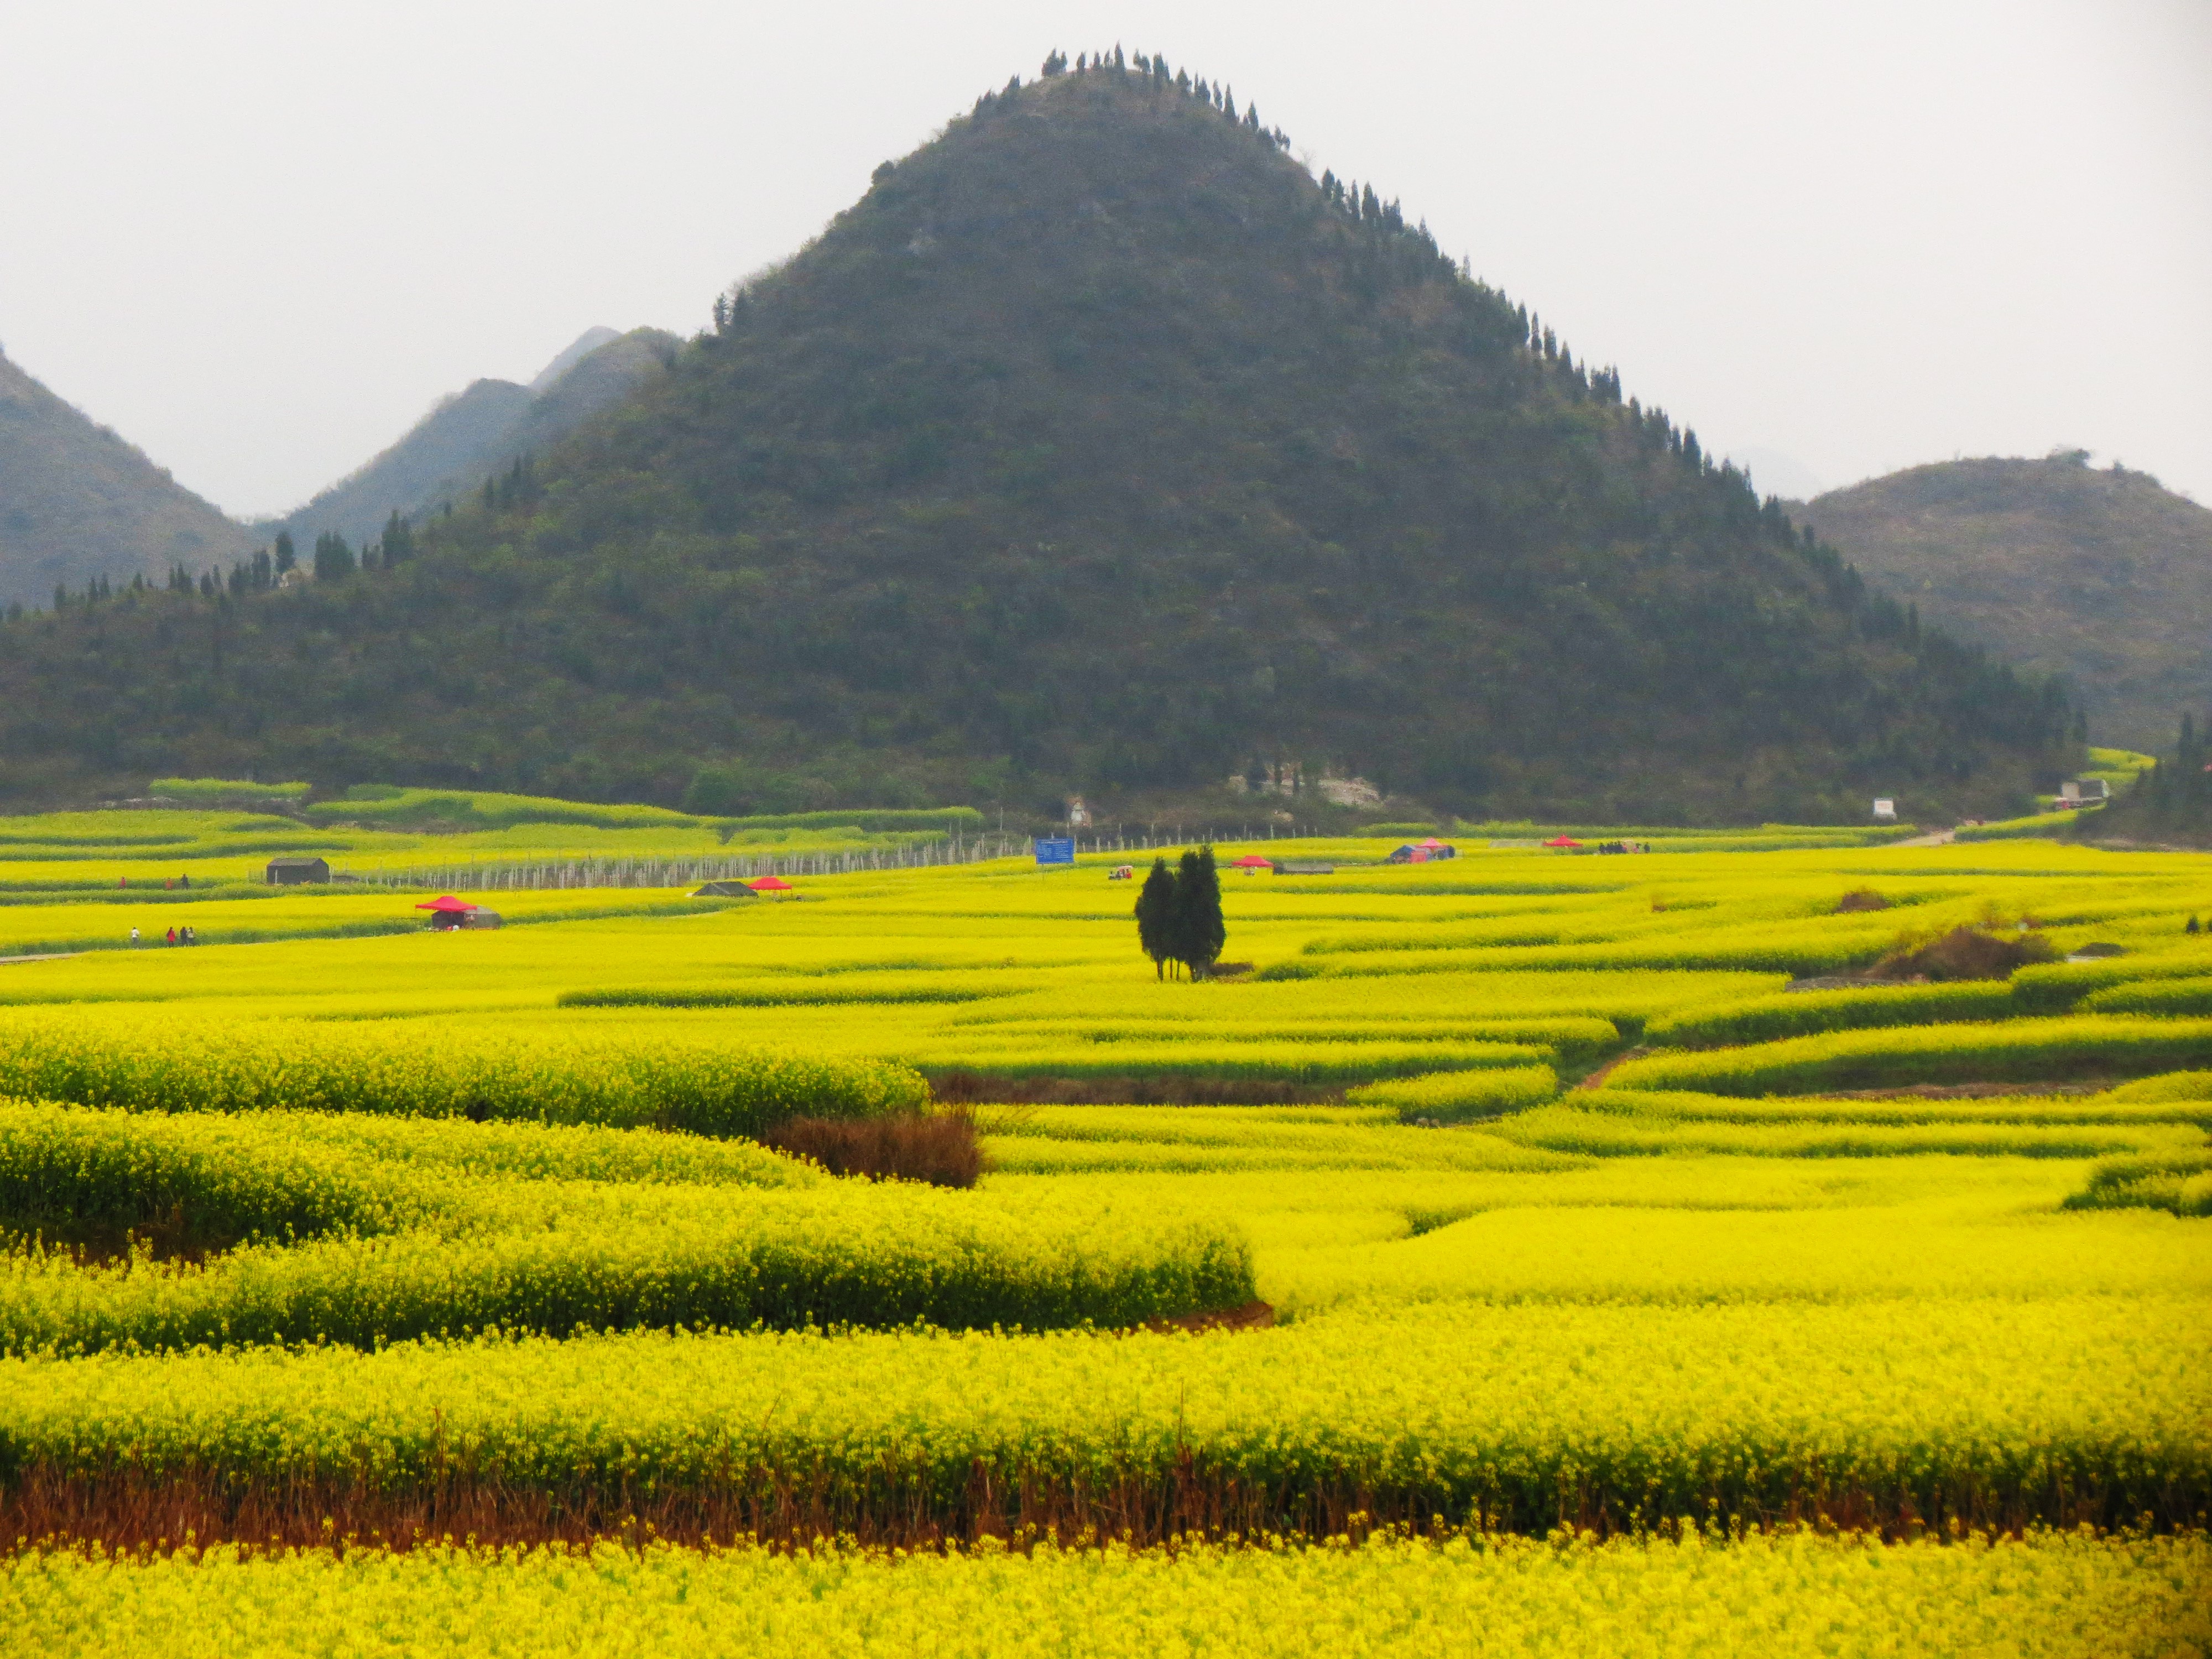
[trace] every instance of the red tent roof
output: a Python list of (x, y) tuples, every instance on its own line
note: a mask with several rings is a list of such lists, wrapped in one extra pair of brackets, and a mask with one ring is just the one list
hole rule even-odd
[(792, 884), (773, 875), (769, 875), (745, 884), (757, 892), (793, 890)]
[(414, 908), (445, 913), (468, 912), (480, 908), (475, 904), (459, 900), (450, 894), (430, 901), (418, 903)]
[(1579, 842), (1564, 835), (1547, 841), (1543, 843), (1546, 847), (1562, 848), (1574, 848), (1583, 845)]
[(1253, 868), (1271, 867), (1273, 861), (1255, 854), (1241, 857), (1234, 861), (1234, 867)]
[(1447, 844), (1437, 838), (1432, 836), (1425, 839), (1415, 844), (1426, 848), (1439, 848)]

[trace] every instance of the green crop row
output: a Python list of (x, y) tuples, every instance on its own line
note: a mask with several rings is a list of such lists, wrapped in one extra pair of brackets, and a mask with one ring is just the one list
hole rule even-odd
[(1686, 1154), (1795, 1158), (1887, 1158), (1936, 1155), (2088, 1158), (2140, 1150), (2148, 1142), (2198, 1139), (2198, 1131), (2161, 1125), (2131, 1127), (2070, 1124), (2051, 1126), (1977, 1121), (1895, 1123), (1773, 1121), (1749, 1123), (1636, 1112), (1634, 1091), (1577, 1093), (1564, 1103), (1517, 1114), (1488, 1127), (1498, 1139), (1566, 1154), (1601, 1158)]
[(403, 1343), (374, 1353), (347, 1349), (0, 1360), (0, 1497), (28, 1489), (153, 1492), (178, 1480), (220, 1506), (267, 1494), (322, 1518), (342, 1502), (496, 1501), (603, 1526), (620, 1521), (832, 1532), (937, 1526), (960, 1535), (1046, 1519), (1064, 1526), (1328, 1529), (1343, 1514), (1542, 1532), (1559, 1523), (1832, 1516), (1926, 1523), (2190, 1522), (2212, 1503), (2212, 1392), (2191, 1344), (2144, 1340), (2146, 1333), (2197, 1328), (2203, 1304), (2185, 1298), (2087, 1297), (2033, 1302), (2003, 1297), (1667, 1307), (1413, 1305), (1311, 1316), (1285, 1328), (1233, 1336), (884, 1333)]
[(1665, 1052), (1626, 1062), (1609, 1075), (1615, 1089), (1694, 1091), (1745, 1096), (1974, 1081), (2028, 1082), (2161, 1071), (2212, 1062), (2212, 1021), (2161, 1021), (2127, 1016), (2079, 1016), (2059, 1018), (1828, 1033), (1739, 1048)]
[(981, 989), (927, 985), (854, 988), (816, 982), (761, 984), (744, 988), (577, 989), (561, 992), (556, 999), (556, 1006), (697, 1008), (856, 1004), (953, 1003), (979, 1000), (1004, 993)]
[(2052, 1013), (2072, 1008), (2093, 994), (2134, 981), (2199, 978), (2212, 971), (2212, 951), (2198, 950), (2154, 956), (2123, 955), (2077, 963), (2057, 963), (2030, 965), (2015, 971), (2011, 981), (2014, 1000), (2022, 1013)]
[(1644, 1039), (1656, 1047), (1696, 1048), (1755, 1043), (1833, 1030), (2005, 1018), (2016, 1011), (2007, 985), (1966, 982), (1790, 993), (1698, 1008), (1648, 1023)]
[(2109, 1159), (2095, 1166), (2085, 1188), (2064, 1200), (2068, 1209), (2150, 1208), (2166, 1211), (2183, 1218), (2212, 1217), (2212, 1149), (2177, 1149), (2155, 1155)]
[(901, 1050), (901, 1060), (932, 1075), (957, 1071), (993, 1078), (1054, 1077), (1082, 1079), (1172, 1077), (1276, 1082), (1324, 1088), (1440, 1071), (1525, 1067), (1549, 1061), (1550, 1049), (1522, 1044), (1472, 1042), (1401, 1042), (1382, 1040), (1358, 1042), (1224, 1041), (1211, 1034), (1182, 1042), (1030, 1042), (992, 1037), (986, 1028), (972, 1038), (952, 1043), (943, 1039)]
[(629, 1037), (471, 1036), (465, 1042), (441, 1040), (440, 1030), (325, 1022), (144, 1022), (79, 1012), (66, 1019), (27, 1008), (0, 1016), (0, 1094), (143, 1110), (249, 1111), (279, 1108), (651, 1127), (714, 1135), (754, 1135), (793, 1115), (864, 1118), (918, 1107), (927, 1097), (918, 1074), (890, 1062), (735, 1049), (669, 1035)]
[(2212, 1093), (2156, 1098), (2134, 1095), (2137, 1085), (2103, 1092), (2002, 1096), (1951, 1098), (1911, 1093), (1871, 1098), (1779, 1096), (1755, 1097), (1681, 1091), (1600, 1088), (1575, 1092), (1569, 1103), (1585, 1110), (1614, 1112), (1643, 1119), (1769, 1126), (1859, 1126), (2004, 1125), (2045, 1128), (2086, 1126), (2141, 1127), (2192, 1126), (2212, 1130)]
[(2025, 817), (1961, 826), (1954, 831), (1954, 839), (1962, 842), (2039, 838), (2056, 838), (2067, 835), (2082, 815), (2079, 810), (2037, 813)]
[(1550, 1066), (1533, 1066), (1498, 1070), (1447, 1072), (1367, 1084), (1346, 1091), (1346, 1103), (1386, 1106), (1395, 1109), (1402, 1121), (1425, 1120), (1437, 1123), (1456, 1123), (1526, 1110), (1554, 1097), (1559, 1090), (1557, 1075)]
[(2154, 1015), (2165, 1017), (2212, 1016), (2212, 976), (2123, 983), (2091, 994), (2076, 1005), (2087, 1012)]
[(1608, 941), (1425, 948), (1414, 951), (1395, 948), (1323, 953), (1300, 959), (1329, 977), (1466, 972), (1472, 970), (1694, 970), (1781, 971), (1802, 977), (1863, 967), (1880, 959), (1895, 943), (1896, 926), (1831, 932), (1807, 923), (1796, 927), (1771, 924)]
[(1213, 1042), (1323, 1043), (1437, 1042), (1495, 1043), (1534, 1048), (1564, 1057), (1587, 1058), (1616, 1047), (1622, 1038), (1615, 1022), (1588, 1016), (1536, 1015), (1522, 1018), (1470, 1017), (1438, 1009), (1426, 1017), (1411, 1009), (1395, 1018), (1291, 1017), (1274, 1009), (1217, 1001), (1204, 1009), (1202, 1018), (1169, 1018), (1155, 1009), (1124, 1017), (1043, 1018), (993, 1009), (958, 1018), (959, 1027), (992, 1042), (1020, 1040), (1063, 1048), (1069, 1040), (1103, 1044), (1202, 1040)]
[[(1162, 1218), (1140, 1229), (1079, 1205), (1048, 1204), (1017, 1212), (979, 1195), (902, 1183), (788, 1180), (757, 1186), (742, 1164), (715, 1182), (614, 1182), (522, 1175), (514, 1165), (484, 1175), (451, 1160), (458, 1125), (386, 1123), (380, 1138), (322, 1134), (305, 1114), (193, 1121), (40, 1104), (0, 1103), (0, 1226), (103, 1234), (167, 1224), (185, 1246), (217, 1247), (198, 1265), (180, 1269), (136, 1253), (106, 1263), (33, 1248), (0, 1256), (0, 1350), (67, 1354), (261, 1343), (376, 1344), (428, 1334), (834, 1323), (947, 1326), (1126, 1324), (1251, 1300), (1249, 1252), (1235, 1228)], [(432, 1143), (421, 1158), (382, 1155), (412, 1137)]]

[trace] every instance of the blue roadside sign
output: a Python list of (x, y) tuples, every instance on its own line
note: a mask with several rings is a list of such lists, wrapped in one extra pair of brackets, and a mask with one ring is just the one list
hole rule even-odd
[(1074, 841), (1071, 838), (1039, 838), (1033, 841), (1036, 863), (1039, 866), (1073, 866), (1074, 862)]

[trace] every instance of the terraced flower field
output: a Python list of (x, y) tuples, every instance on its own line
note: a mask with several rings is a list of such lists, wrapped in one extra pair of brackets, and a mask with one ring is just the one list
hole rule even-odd
[[(1575, 1639), (1625, 1651), (2202, 1652), (2212, 1498), (2210, 1019), (2194, 988), (2212, 980), (2212, 861), (2011, 841), (1913, 848), (1775, 830), (1741, 846), (1609, 858), (1473, 845), (1456, 860), (1386, 866), (1387, 842), (1261, 847), (1336, 864), (1334, 875), (1224, 877), (1231, 975), (1166, 983), (1138, 953), (1117, 856), (802, 878), (785, 902), (629, 888), (547, 893), (544, 920), (493, 933), (406, 932), (414, 895), (354, 891), (235, 902), (360, 921), (360, 935), (70, 955), (0, 968), (0, 1520), (31, 1540), (0, 1584), (0, 1614), (65, 1652), (115, 1649), (183, 1619), (229, 1651), (328, 1651), (339, 1632), (437, 1627), (468, 1650), (611, 1651), (767, 1638), (866, 1651), (1449, 1650), (1474, 1620), (1505, 1651)], [(993, 1166), (973, 1191), (839, 1179), (754, 1143), (795, 1116), (863, 1123), (913, 1110), (969, 1113)], [(1923, 983), (1858, 976), (1963, 928), (2029, 963), (2002, 977)], [(137, 902), (110, 889), (41, 896), (52, 939), (110, 934)]]

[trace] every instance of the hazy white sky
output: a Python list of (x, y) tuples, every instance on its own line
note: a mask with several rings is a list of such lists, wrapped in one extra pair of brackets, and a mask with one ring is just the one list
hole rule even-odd
[(1125, 43), (1230, 85), (1313, 162), (1372, 183), (1589, 357), (1787, 492), (1793, 461), (1829, 487), (1922, 460), (2080, 445), (2212, 499), (2212, 0), (1589, 3), (958, 4), (441, 3), (130, 4), (0, 0), (0, 344), (22, 366), (234, 514), (283, 510), (385, 446), (441, 396), (485, 374), (524, 380), (588, 325), (697, 330), (718, 288), (799, 245), (865, 187), (869, 171), (1044, 55)]

